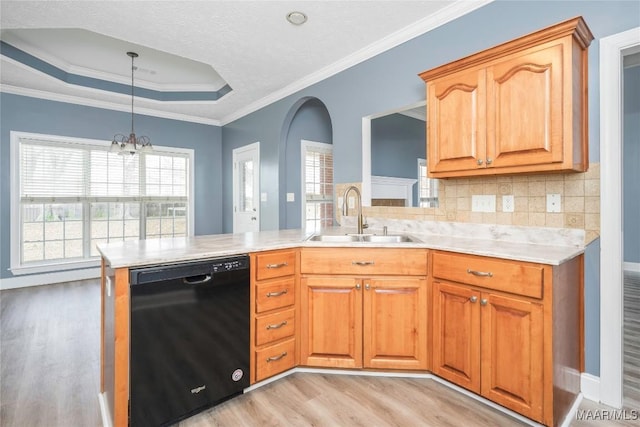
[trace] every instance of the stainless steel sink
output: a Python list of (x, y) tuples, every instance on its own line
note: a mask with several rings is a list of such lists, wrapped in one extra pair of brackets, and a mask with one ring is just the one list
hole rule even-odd
[(334, 243), (340, 243), (357, 242), (361, 241), (360, 236), (354, 235), (327, 235), (318, 234), (310, 236), (307, 241), (329, 242)]
[(367, 242), (378, 243), (392, 243), (415, 242), (419, 241), (407, 235), (369, 235), (367, 236), (363, 236), (363, 241)]
[(311, 241), (333, 243), (348, 243), (352, 242), (375, 243), (396, 243), (419, 242), (421, 241), (419, 240), (407, 235), (384, 235), (366, 234), (362, 235), (354, 234), (339, 235), (319, 234), (315, 234), (306, 240)]

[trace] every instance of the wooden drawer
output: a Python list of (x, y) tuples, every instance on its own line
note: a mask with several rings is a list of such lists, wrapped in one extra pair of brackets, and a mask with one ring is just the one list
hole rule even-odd
[(256, 381), (260, 381), (274, 375), (285, 371), (294, 367), (295, 363), (295, 340), (293, 339), (255, 351), (256, 375)]
[(427, 275), (427, 249), (370, 248), (302, 248), (301, 253), (301, 274), (345, 274), (361, 276), (366, 275)]
[(278, 252), (258, 253), (255, 258), (256, 262), (256, 279), (261, 280), (292, 275), (295, 273), (295, 264), (296, 258), (295, 251), (276, 251)]
[(287, 310), (281, 311), (271, 314), (260, 316), (255, 319), (256, 335), (256, 346), (259, 346), (291, 336), (293, 336), (295, 331), (295, 309), (293, 308)]
[(257, 283), (255, 297), (256, 304), (255, 313), (260, 313), (271, 310), (285, 307), (294, 304), (295, 300), (295, 277), (289, 277), (289, 278), (274, 280), (266, 282)]
[(461, 283), (469, 284), (510, 293), (537, 298), (542, 298), (542, 293), (544, 266), (522, 262), (503, 260), (485, 257), (444, 252), (434, 252), (432, 260), (432, 273), (433, 277)]

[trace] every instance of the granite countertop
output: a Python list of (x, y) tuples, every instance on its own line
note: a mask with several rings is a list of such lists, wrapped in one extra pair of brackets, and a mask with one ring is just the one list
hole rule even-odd
[[(111, 268), (136, 267), (174, 263), (253, 252), (298, 247), (350, 247), (425, 248), (553, 265), (558, 265), (584, 252), (584, 244), (580, 244), (580, 235), (573, 230), (524, 227), (484, 226), (476, 224), (470, 234), (469, 224), (441, 223), (434, 226), (416, 222), (408, 223), (391, 222), (393, 229), (389, 234), (406, 234), (421, 242), (389, 243), (351, 242), (343, 243), (314, 242), (306, 240), (315, 233), (300, 230), (279, 230), (250, 233), (209, 235), (179, 238), (157, 239), (100, 244), (98, 250)], [(356, 228), (346, 226), (324, 229), (321, 234), (339, 234), (354, 233)], [(382, 227), (366, 229), (367, 233), (382, 234)]]

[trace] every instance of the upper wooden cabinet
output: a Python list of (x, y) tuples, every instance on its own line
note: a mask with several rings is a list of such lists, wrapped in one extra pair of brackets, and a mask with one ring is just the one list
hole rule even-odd
[(539, 172), (586, 171), (588, 167), (587, 49), (593, 36), (582, 18), (578, 17), (537, 32), (420, 74), (427, 86), (427, 150), (429, 176), (435, 178)]

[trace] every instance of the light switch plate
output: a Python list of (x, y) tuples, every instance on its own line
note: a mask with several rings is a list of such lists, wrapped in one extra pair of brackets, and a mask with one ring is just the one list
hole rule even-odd
[(483, 212), (487, 213), (496, 212), (496, 195), (472, 195), (472, 212)]
[(547, 194), (547, 212), (550, 213), (558, 213), (562, 211), (561, 208), (561, 195), (559, 194)]
[(267, 194), (266, 192), (262, 192), (261, 195), (261, 202), (266, 202), (267, 200)]
[(295, 193), (288, 193), (287, 192), (286, 197), (287, 202), (294, 202), (295, 200)]

